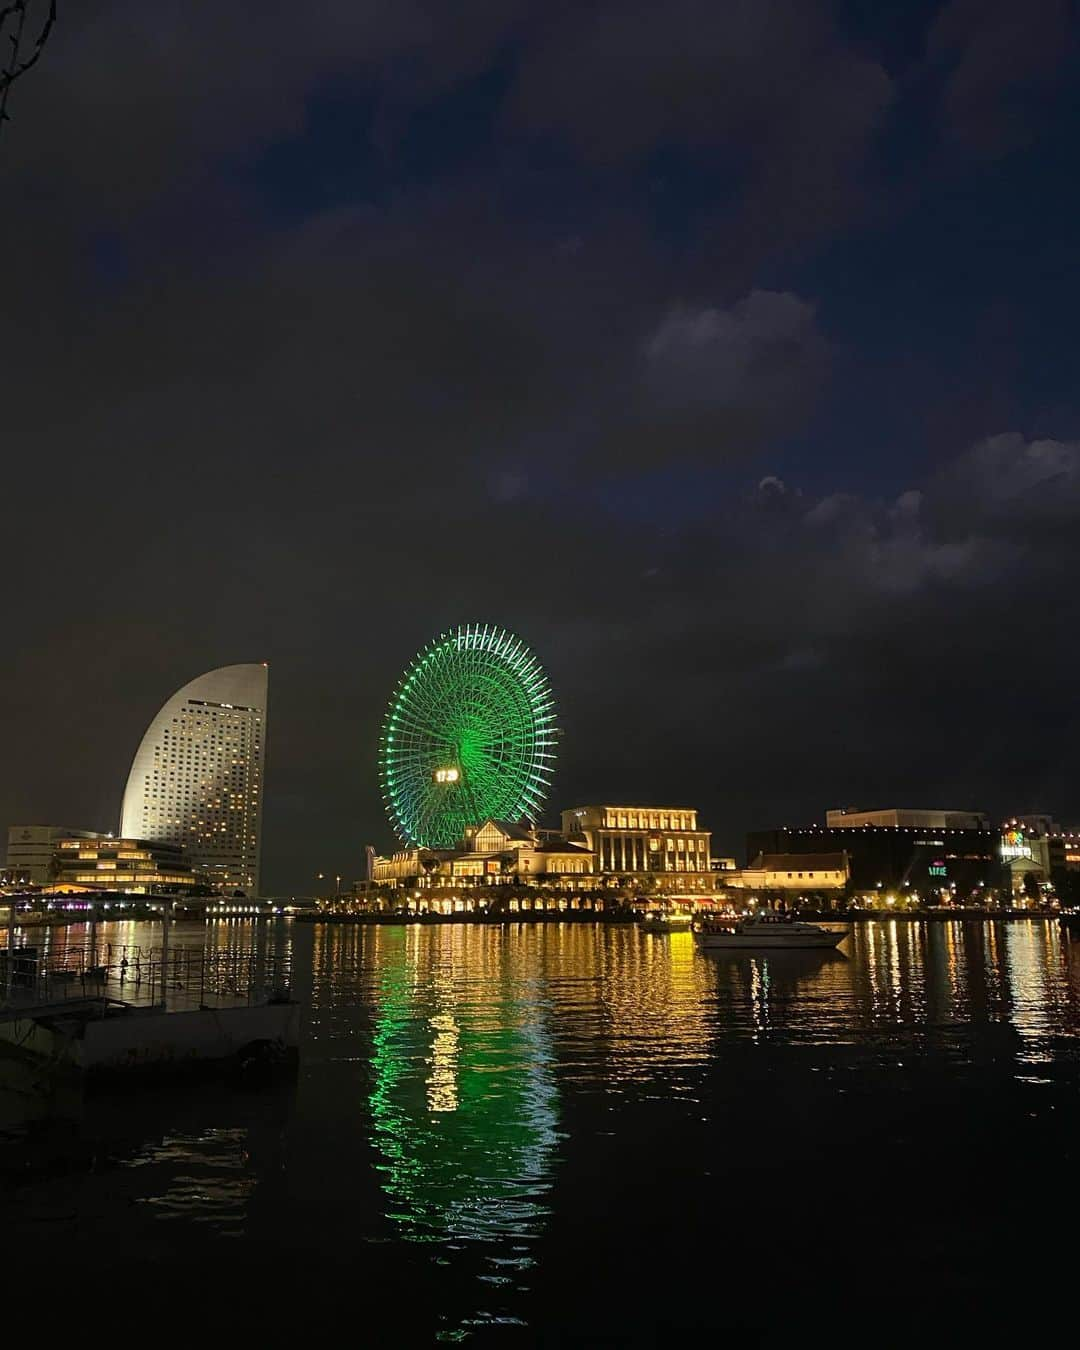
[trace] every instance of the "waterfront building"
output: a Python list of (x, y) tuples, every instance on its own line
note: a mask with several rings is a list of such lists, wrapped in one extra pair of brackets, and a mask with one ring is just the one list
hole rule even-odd
[(212, 878), (213, 886), (228, 893), (259, 894), (268, 671), (265, 663), (226, 666), (203, 675), (182, 687), (162, 707), (149, 726), (136, 752), (123, 798), (120, 832), (124, 837), (181, 846), (192, 865)]
[(850, 863), (846, 850), (830, 853), (760, 854), (745, 868), (735, 875), (729, 884), (742, 888), (764, 891), (778, 891), (801, 895), (819, 892), (838, 892), (844, 889), (850, 879)]
[[(1002, 863), (1009, 876), (1012, 894), (1020, 902), (1040, 899), (1040, 888), (1059, 878), (1059, 874), (1068, 870), (1066, 855), (1071, 851), (1066, 844), (1067, 837), (1050, 815), (1036, 813), (1011, 817), (1002, 823), (1000, 849)], [(1075, 865), (1080, 866), (1080, 857)]]
[(861, 893), (893, 894), (898, 900), (911, 893), (932, 901), (946, 892), (968, 900), (984, 890), (998, 890), (1007, 884), (1000, 855), (1001, 833), (993, 828), (923, 827), (866, 825), (835, 827), (813, 826), (754, 831), (747, 835), (747, 856), (754, 859), (760, 854), (810, 854), (847, 852), (852, 887)]
[(382, 857), (369, 847), (367, 885), (421, 890), (442, 887), (530, 886), (566, 891), (591, 891), (600, 888), (714, 892), (721, 874), (713, 865), (732, 861), (710, 859), (711, 832), (700, 829), (694, 808), (585, 806), (561, 812), (562, 830), (545, 829), (494, 819), (466, 827), (460, 846), (454, 849), (410, 848)]
[(14, 825), (9, 827), (5, 876), (10, 877), (10, 884), (47, 885), (53, 878), (54, 859), (61, 840), (96, 840), (102, 837), (99, 833), (50, 825)]
[(1059, 874), (1080, 873), (1080, 828), (1054, 830), (1048, 837), (1048, 856), (1051, 872), (1056, 881)]
[(1071, 907), (1080, 905), (1080, 828), (1063, 828), (1055, 826), (1047, 835), (1047, 855), (1051, 880), (1058, 900), (1063, 904)]
[(710, 854), (711, 832), (699, 829), (696, 809), (679, 807), (589, 805), (561, 812), (562, 834), (570, 841), (584, 843), (593, 857), (593, 870), (602, 877), (623, 877), (631, 885), (647, 879), (663, 890), (714, 890), (715, 881)]
[(583, 845), (566, 840), (556, 832), (488, 818), (479, 825), (466, 827), (465, 837), (458, 849), (410, 848), (384, 858), (369, 849), (369, 880), (373, 885), (415, 888), (514, 885), (541, 885), (562, 889), (581, 887), (592, 871), (592, 857)]
[(873, 826), (884, 828), (951, 829), (990, 829), (990, 817), (983, 812), (939, 809), (889, 808), (866, 810), (855, 808), (840, 808), (826, 811), (826, 825), (832, 828), (850, 828)]
[(146, 895), (192, 890), (205, 885), (205, 879), (195, 871), (179, 845), (169, 842), (98, 836), (94, 838), (78, 837), (59, 841), (54, 862), (55, 884), (59, 889), (69, 886)]

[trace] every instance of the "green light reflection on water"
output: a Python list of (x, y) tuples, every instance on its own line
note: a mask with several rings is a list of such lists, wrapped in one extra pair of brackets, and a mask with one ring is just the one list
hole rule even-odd
[(406, 934), (381, 965), (372, 1060), (374, 1083), (369, 1099), (382, 1188), (392, 1207), (387, 1211), (406, 1240), (521, 1240), (534, 1237), (547, 1211), (543, 1197), (550, 1188), (553, 1157), (558, 1140), (558, 1102), (543, 1007), (534, 989), (515, 980), (505, 965), (495, 980), (464, 979), (462, 968), (442, 962), (429, 971), (418, 968), (417, 954), (445, 956), (450, 937), (438, 951), (439, 934), (432, 932), (423, 948)]

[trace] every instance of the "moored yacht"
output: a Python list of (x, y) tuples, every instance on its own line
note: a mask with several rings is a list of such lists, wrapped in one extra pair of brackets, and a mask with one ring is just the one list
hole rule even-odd
[(692, 914), (684, 912), (659, 910), (650, 910), (643, 915), (639, 921), (640, 926), (643, 931), (659, 933), (688, 930), (692, 924)]
[(699, 946), (706, 949), (834, 949), (847, 935), (847, 929), (827, 929), (812, 923), (797, 920), (794, 915), (783, 913), (760, 913), (748, 917), (726, 919), (711, 916), (701, 920), (694, 926), (694, 936)]

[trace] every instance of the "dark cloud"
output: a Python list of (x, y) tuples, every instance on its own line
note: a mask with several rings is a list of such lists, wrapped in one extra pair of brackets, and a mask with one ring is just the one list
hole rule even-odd
[(1018, 4), (1013, 0), (952, 0), (938, 14), (927, 35), (930, 59), (945, 66), (948, 72), (940, 104), (945, 137), (961, 148), (982, 155), (999, 155), (1026, 143), (1033, 135), (1033, 122), (1041, 100), (1050, 92), (1063, 73), (1073, 42), (1071, 27), (1073, 7), (1069, 0), (1037, 0), (1031, 4)]
[[(710, 745), (723, 746), (716, 787), (732, 815), (775, 814), (772, 792), (792, 803), (907, 797), (977, 800), (1003, 810), (1006, 796), (1034, 803), (1050, 790), (1068, 796), (1060, 748), (1076, 736), (1069, 691), (1070, 673), (1055, 656), (1080, 612), (1074, 581), (1080, 569), (1076, 531), (1080, 466), (1075, 447), (1002, 436), (960, 453), (927, 480), (884, 502), (850, 494), (813, 499), (769, 478), (760, 486), (773, 506), (764, 522), (753, 497), (676, 547), (667, 571), (670, 632), (655, 646), (645, 682), (675, 666), (690, 709), (710, 709), (723, 725), (723, 735), (704, 733)], [(1059, 709), (1054, 750), (1031, 755), (1024, 741), (1046, 727), (1051, 708)], [(665, 731), (691, 755), (691, 729), (681, 737), (665, 716)], [(1051, 518), (1070, 526), (1048, 531)]]
[(484, 67), (511, 30), (519, 7), (513, 0), (470, 0), (462, 5), (417, 0), (324, 0), (306, 13), (289, 4), (236, 0), (224, 6), (201, 0), (92, 0), (65, 13), (50, 44), (49, 58), (20, 92), (20, 137), (5, 153), (43, 185), (72, 187), (93, 196), (85, 207), (113, 215), (187, 188), (232, 156), (303, 131), (309, 97), (328, 85), (358, 91), (382, 88), (393, 102), (407, 105), (431, 98)]
[(677, 143), (704, 154), (699, 171), (738, 186), (720, 225), (729, 241), (743, 247), (749, 237), (801, 238), (842, 217), (857, 195), (855, 177), (892, 98), (892, 83), (879, 63), (845, 43), (829, 22), (827, 6), (795, 0), (717, 5), (704, 0), (674, 0), (660, 16), (650, 3), (566, 7), (545, 26), (524, 60), (514, 106), (521, 122), (532, 129), (560, 134), (598, 165), (645, 156), (660, 147)]
[(745, 408), (757, 410), (763, 418), (780, 420), (805, 414), (806, 404), (822, 378), (827, 358), (827, 344), (816, 326), (813, 306), (793, 294), (755, 290), (729, 308), (677, 305), (666, 314), (644, 343), (645, 379), (654, 397), (662, 406), (696, 408)]

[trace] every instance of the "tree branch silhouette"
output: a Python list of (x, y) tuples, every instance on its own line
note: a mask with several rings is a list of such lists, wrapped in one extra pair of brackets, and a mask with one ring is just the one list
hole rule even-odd
[(13, 84), (37, 63), (56, 21), (58, 0), (49, 0), (47, 13), (35, 40), (27, 31), (29, 14), (35, 0), (11, 0), (6, 4), (0, 5), (0, 43), (5, 37), (11, 49), (6, 63), (0, 70), (0, 134), (10, 117), (7, 111), (8, 100)]

